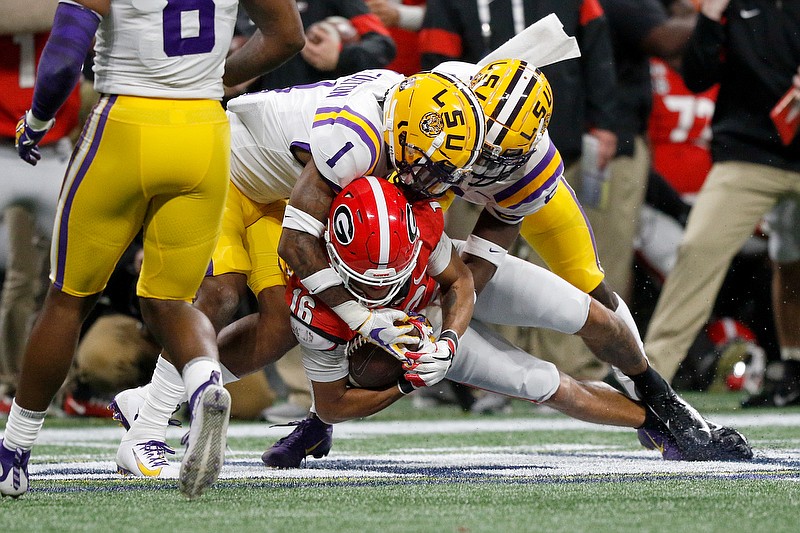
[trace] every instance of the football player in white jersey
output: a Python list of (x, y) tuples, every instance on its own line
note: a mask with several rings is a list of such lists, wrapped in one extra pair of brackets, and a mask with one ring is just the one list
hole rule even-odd
[[(350, 373), (349, 351), (363, 344), (362, 338), (293, 275), (286, 290), (286, 300), (292, 311), (292, 328), (302, 346), (304, 368), (312, 386), (314, 401), (313, 415), (300, 423), (310, 440), (328, 447), (311, 450), (313, 456), (328, 452), (330, 437), (317, 418), (332, 424), (377, 413), (418, 386), (433, 385), (445, 377), (469, 385), (547, 405), (576, 418), (596, 423), (646, 429), (657, 436), (664, 459), (739, 459), (741, 455), (720, 453), (709, 446), (706, 456), (685, 456), (653, 412), (603, 382), (579, 382), (558, 371), (552, 363), (542, 361), (515, 347), (479, 321), (471, 319), (472, 277), (445, 233), (442, 209), (436, 200), (422, 199), (410, 204), (398, 188), (386, 180), (369, 176), (352, 181), (334, 198), (325, 230), (326, 248), (331, 267), (336, 270), (355, 299), (371, 307), (394, 307), (410, 313), (429, 313), (433, 325), (418, 324), (423, 344), (431, 344), (428, 334), (437, 330), (439, 340), (429, 349), (395, 347), (396, 357), (404, 362), (406, 370), (396, 383), (389, 382), (372, 389), (359, 387)], [(280, 466), (291, 466), (306, 455), (304, 450), (296, 450), (291, 435), (274, 446), (271, 454), (288, 460)], [(499, 269), (507, 269), (513, 263), (525, 263), (521, 259), (509, 257)], [(587, 314), (591, 298), (584, 293), (580, 304)], [(737, 452), (746, 457), (750, 452), (744, 442)]]
[[(522, 60), (497, 60), (480, 68), (466, 63), (445, 63), (436, 68), (467, 79), (480, 100), (487, 118), (487, 136), (481, 155), (470, 174), (448, 192), (484, 208), (462, 250), (466, 263), (473, 273), (476, 291), (480, 295), (496, 272), (511, 244), (521, 234), (556, 274), (591, 296), (616, 315), (628, 327), (618, 328), (613, 334), (618, 340), (599, 349), (595, 340), (578, 333), (598, 358), (613, 365), (620, 381), (632, 397), (642, 399), (669, 428), (682, 449), (700, 454), (709, 446), (720, 446), (720, 434), (714, 433), (705, 419), (675, 393), (667, 382), (649, 365), (637, 327), (625, 302), (605, 283), (591, 230), (574, 193), (563, 177), (563, 163), (546, 130), (553, 110), (553, 93), (545, 76)], [(408, 187), (414, 195), (435, 195), (429, 183), (419, 182)], [(476, 312), (492, 307), (479, 305)], [(515, 325), (528, 325), (521, 322), (502, 322)], [(523, 299), (519, 306), (526, 307)], [(516, 306), (507, 304), (503, 309)]]
[(95, 40), (95, 88), (102, 96), (90, 115), (72, 156), (61, 191), (51, 251), (51, 287), (26, 349), (17, 391), (0, 448), (0, 494), (18, 497), (28, 490), (28, 461), (49, 404), (67, 375), (83, 320), (95, 304), (121, 254), (141, 229), (144, 235), (144, 259), (137, 289), (145, 322), (182, 373), (185, 389), (190, 392), (192, 421), (178, 486), (187, 498), (197, 497), (216, 480), (223, 462), (230, 397), (221, 384), (215, 331), (207, 317), (191, 305), (205, 272), (219, 232), (229, 176), (229, 125), (221, 103), (223, 84), (235, 85), (278, 65), (303, 48), (304, 38), (297, 8), (292, 0), (247, 0), (243, 2), (260, 31), (226, 61), (238, 7), (237, 0), (164, 1), (154, 0), (62, 0), (56, 11), (52, 30), (39, 64), (32, 105), (17, 126), (17, 148), (22, 159), (34, 166), (41, 157), (38, 144), (54, 124), (53, 117), (79, 79), (83, 62)]
[[(277, 252), (282, 224), (317, 231), (312, 218), (285, 201), (293, 193), (305, 200), (311, 193), (297, 187), (299, 180), (315, 178), (327, 202), (346, 184), (365, 173), (387, 176), (393, 167), (386, 151), (384, 106), (396, 107), (396, 93), (431, 95), (397, 111), (402, 123), (425, 121), (430, 135), (414, 141), (428, 153), (416, 152), (405, 154), (404, 164), (415, 165), (413, 172), (449, 172), (456, 175), (475, 158), (481, 142), (484, 122), (478, 102), (464, 84), (445, 75), (428, 73), (407, 78), (389, 70), (371, 70), (333, 80), (241, 96), (227, 103), (231, 127), (231, 184), (223, 217), (222, 234), (213, 255), (210, 275), (203, 281), (195, 306), (207, 314), (218, 329), (223, 381), (231, 381), (278, 359), (297, 342), (289, 327), (289, 311), (282, 298), (286, 281)], [(118, 394), (111, 406), (120, 422), (129, 429), (117, 450), (118, 470), (135, 475), (169, 477), (165, 454), (169, 449), (165, 442), (167, 422), (175, 404), (181, 401), (184, 388), (178, 372), (166, 359), (160, 357), (151, 384), (146, 391), (128, 390)], [(405, 313), (392, 310), (370, 311), (346, 294), (344, 307), (363, 322), (369, 322), (362, 331), (366, 334), (389, 325), (395, 331), (381, 340), (384, 344), (407, 331), (408, 327), (394, 328), (394, 319), (406, 319)], [(231, 318), (248, 285), (258, 299), (258, 311), (221, 329)], [(341, 279), (328, 270), (319, 278), (322, 285)]]

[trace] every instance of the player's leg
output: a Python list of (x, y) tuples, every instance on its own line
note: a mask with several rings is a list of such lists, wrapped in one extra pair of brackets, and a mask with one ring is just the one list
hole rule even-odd
[[(173, 451), (166, 445), (166, 433), (177, 405), (188, 399), (181, 374), (170, 361), (168, 351), (159, 356), (151, 382), (142, 388), (125, 390), (118, 394), (110, 406), (116, 418), (127, 431), (120, 443), (117, 453), (117, 468), (120, 473), (138, 476), (177, 477), (177, 471), (162, 454), (146, 453), (142, 446), (148, 443), (148, 449), (153, 450), (159, 445), (166, 453)], [(248, 291), (247, 280), (251, 267), (245, 240), (245, 224), (243, 206), (243, 195), (230, 183), (223, 215), (221, 233), (213, 253), (207, 276), (204, 277), (193, 305), (208, 317), (217, 333), (233, 319), (241, 301)], [(229, 380), (232, 375), (223, 368), (223, 381)]]
[(525, 220), (522, 230), (526, 238), (553, 271), (603, 304), (603, 308), (594, 307), (584, 327), (578, 334), (597, 358), (612, 365), (620, 382), (631, 397), (643, 399), (669, 425), (682, 446), (700, 448), (710, 443), (710, 430), (703, 418), (690, 406), (676, 395), (667, 382), (649, 365), (636, 324), (624, 300), (612, 292), (604, 277), (600, 264), (592, 230), (571, 188), (562, 181), (552, 201)]
[(215, 481), (222, 467), (230, 407), (230, 394), (222, 387), (215, 328), (206, 315), (191, 304), (203, 279), (219, 236), (229, 177), (229, 130), (226, 116), (216, 102), (199, 100), (171, 101), (148, 99), (131, 99), (128, 108), (148, 120), (140, 129), (142, 143), (141, 174), (150, 202), (144, 225), (144, 257), (137, 287), (144, 321), (181, 373), (188, 397), (191, 423), (179, 478), (179, 488), (188, 499), (198, 496)]
[(251, 265), (248, 284), (253, 293), (257, 295), (258, 305), (257, 312), (244, 317), (225, 327), (219, 334), (220, 357), (225, 367), (235, 376), (242, 377), (280, 359), (285, 353), (298, 343), (291, 329), (289, 308), (285, 298), (286, 274), (277, 250), (286, 202), (280, 201), (265, 205), (255, 203), (243, 197), (245, 228), (245, 244)]
[(141, 225), (146, 208), (128, 160), (136, 158), (129, 152), (137, 150), (127, 140), (128, 126), (116, 120), (115, 99), (106, 97), (93, 110), (66, 174), (60, 198), (51, 249), (51, 286), (26, 348), (16, 397), (7, 423), (3, 446), (25, 460), (24, 469), (20, 463), (13, 483), (6, 475), (0, 483), (2, 494), (18, 495), (27, 491), (27, 454), (38, 435), (47, 408), (66, 377), (75, 351), (82, 324), (107, 282), (117, 262)]

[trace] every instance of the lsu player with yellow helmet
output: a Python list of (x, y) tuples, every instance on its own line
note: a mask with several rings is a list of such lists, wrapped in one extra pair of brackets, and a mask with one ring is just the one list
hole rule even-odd
[[(212, 257), (211, 271), (201, 286), (196, 303), (219, 329), (228, 322), (248, 287), (257, 297), (258, 311), (226, 327), (219, 336), (223, 381), (230, 382), (282, 357), (297, 341), (291, 331), (288, 308), (283, 300), (286, 278), (278, 258), (279, 254), (310, 289), (324, 297), (344, 290), (340, 276), (328, 266), (326, 250), (318, 244), (333, 196), (356, 178), (366, 175), (386, 177), (396, 170), (401, 180), (437, 182), (461, 175), (478, 157), (483, 140), (485, 121), (478, 101), (467, 85), (447, 74), (427, 73), (406, 77), (390, 70), (370, 70), (324, 82), (244, 95), (229, 101), (227, 114), (231, 125), (231, 175), (220, 239)], [(117, 467), (136, 476), (168, 477), (170, 469), (162, 452), (151, 465), (148, 454), (137, 452), (137, 443), (164, 443), (172, 406), (181, 402), (184, 392), (177, 370), (161, 357), (146, 393), (132, 389), (119, 393), (111, 407), (127, 431), (117, 451)], [(389, 328), (371, 338), (376, 342), (393, 344), (409, 330), (394, 327), (394, 320), (406, 318), (400, 310), (388, 314), (365, 307), (347, 292), (331, 306), (355, 329), (368, 336), (373, 329)], [(317, 274), (312, 270), (317, 253), (322, 254), (324, 263)], [(325, 446), (317, 446), (315, 454), (326, 454)]]
[[(449, 188), (455, 195), (483, 208), (474, 228), (460, 250), (473, 274), (476, 291), (479, 296), (496, 274), (505, 275), (500, 268), (507, 250), (520, 233), (544, 260), (553, 272), (593, 298), (586, 324), (581, 330), (572, 332), (580, 336), (597, 357), (614, 366), (620, 381), (630, 395), (641, 399), (663, 421), (680, 448), (700, 450), (717, 444), (722, 438), (719, 427), (708, 423), (699, 413), (676, 394), (667, 382), (649, 365), (637, 327), (625, 302), (607, 286), (594, 243), (592, 231), (573, 191), (563, 177), (564, 165), (557, 149), (546, 131), (553, 112), (554, 96), (545, 74), (520, 59), (504, 59), (491, 62), (481, 68), (465, 63), (445, 63), (436, 68), (467, 79), (481, 104), (487, 120), (487, 132), (480, 156), (465, 179)], [(486, 308), (496, 312), (496, 306), (476, 305), (476, 319)], [(520, 320), (505, 320), (506, 324), (525, 326), (536, 325)], [(525, 280), (517, 275), (518, 294), (524, 292)], [(524, 305), (524, 298), (514, 299)]]

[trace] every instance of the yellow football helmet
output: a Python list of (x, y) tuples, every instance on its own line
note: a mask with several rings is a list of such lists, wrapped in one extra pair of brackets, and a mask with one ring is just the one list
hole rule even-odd
[(472, 186), (483, 186), (502, 180), (526, 163), (535, 150), (537, 145), (544, 135), (553, 112), (553, 93), (548, 81), (542, 72), (528, 65), (524, 60), (505, 59), (492, 62), (483, 67), (471, 80), (471, 86), (482, 106), (487, 120), (487, 130), (481, 156), (474, 166), (468, 184)]
[(408, 77), (388, 90), (384, 104), (384, 138), (390, 160), (397, 170), (399, 183), (419, 196), (432, 197), (441, 195), (452, 185), (460, 182), (478, 158), (485, 134), (486, 122), (481, 106), (475, 95), (466, 84), (447, 74), (430, 72), (424, 72)]

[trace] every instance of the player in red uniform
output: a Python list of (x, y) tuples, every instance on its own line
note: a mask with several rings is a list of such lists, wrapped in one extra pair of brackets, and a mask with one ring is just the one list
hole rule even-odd
[[(651, 410), (603, 383), (578, 382), (558, 371), (552, 363), (542, 361), (503, 341), (499, 336), (475, 320), (469, 323), (472, 307), (472, 276), (443, 229), (442, 209), (436, 200), (422, 200), (409, 204), (400, 190), (388, 181), (373, 177), (364, 177), (351, 182), (333, 201), (325, 235), (326, 247), (331, 266), (343, 277), (345, 287), (356, 299), (368, 306), (397, 308), (411, 315), (422, 312), (431, 318), (433, 328), (421, 327), (429, 333), (441, 330), (435, 347), (412, 352), (401, 346), (394, 346), (396, 358), (406, 362), (408, 369), (398, 382), (379, 390), (354, 387), (349, 385), (347, 351), (348, 343), (360, 336), (321, 300), (304, 287), (297, 275), (291, 276), (286, 295), (292, 314), (292, 327), (302, 347), (304, 365), (314, 393), (316, 416), (328, 424), (374, 414), (418, 387), (434, 384), (444, 378), (543, 403), (581, 420), (618, 426), (660, 428), (661, 424)], [(680, 452), (670, 440), (665, 440), (664, 458), (681, 459)], [(441, 325), (436, 311), (440, 305), (442, 309)], [(515, 258), (507, 258), (512, 268)], [(328, 452), (318, 449), (319, 457)]]

